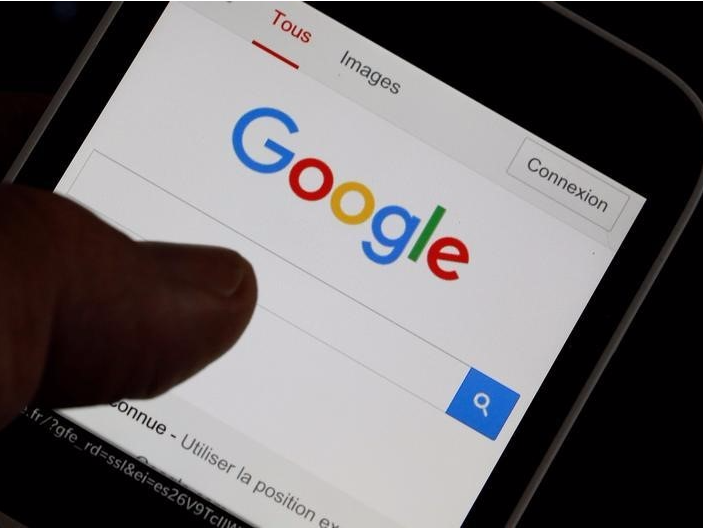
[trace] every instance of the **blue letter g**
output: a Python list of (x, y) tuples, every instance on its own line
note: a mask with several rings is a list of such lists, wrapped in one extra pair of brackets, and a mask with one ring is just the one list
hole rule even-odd
[(234, 127), (232, 135), (232, 141), (235, 153), (245, 166), (255, 171), (262, 173), (273, 173), (281, 170), (288, 165), (294, 156), (294, 153), (275, 142), (270, 139), (267, 139), (264, 146), (278, 155), (278, 159), (272, 163), (262, 163), (255, 160), (246, 152), (243, 142), (243, 136), (249, 124), (258, 119), (268, 117), (276, 119), (286, 127), (290, 134), (298, 132), (298, 127), (291, 117), (282, 111), (274, 108), (262, 107), (247, 111), (237, 122)]

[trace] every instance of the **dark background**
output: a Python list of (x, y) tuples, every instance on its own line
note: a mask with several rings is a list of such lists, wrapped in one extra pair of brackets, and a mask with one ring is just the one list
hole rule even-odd
[[(695, 357), (701, 345), (699, 340), (701, 285), (698, 243), (703, 233), (703, 212), (697, 213), (677, 246), (588, 404), (534, 499), (523, 520), (525, 526), (559, 525), (580, 526), (620, 523), (634, 524), (661, 521), (674, 526), (694, 517), (695, 493), (683, 483), (687, 476), (698, 477), (693, 467), (699, 463), (694, 445), (699, 443), (692, 430), (697, 426)], [(32, 128), (24, 125), (36, 117), (63, 79), (107, 5), (66, 3), (0, 4), (0, 97), (9, 92), (26, 94), (25, 116), (3, 110), (0, 114), (0, 175), (6, 171), (9, 155), (18, 149)], [(688, 82), (699, 94), (703, 94), (703, 46), (696, 4), (581, 3), (566, 5), (661, 61)]]

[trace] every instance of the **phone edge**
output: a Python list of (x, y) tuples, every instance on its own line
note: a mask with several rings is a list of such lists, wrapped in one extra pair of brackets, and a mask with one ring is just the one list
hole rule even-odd
[[(691, 195), (671, 232), (629, 305), (626, 311), (568, 413), (507, 521), (506, 526), (511, 528), (517, 526), (548, 470), (614, 354), (676, 244), (689, 221), (703, 194), (703, 166), (701, 166), (698, 179)], [(688, 84), (670, 69), (657, 60), (630, 44), (592, 22), (556, 2), (543, 2), (544, 5), (583, 28), (602, 38), (619, 49), (639, 60), (666, 78), (688, 98), (697, 112), (703, 125), (703, 102)]]
[(5, 175), (0, 181), (0, 184), (12, 184), (16, 178), (60, 106), (89, 59), (122, 5), (121, 1), (111, 2), (111, 3), (79, 55), (53, 97)]

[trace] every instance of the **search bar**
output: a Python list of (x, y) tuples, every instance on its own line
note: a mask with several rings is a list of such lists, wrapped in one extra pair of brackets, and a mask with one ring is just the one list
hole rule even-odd
[[(278, 324), (286, 324), (322, 343), (332, 352), (341, 354), (399, 388), (490, 438), (502, 428), (518, 398), (516, 393), (379, 312), (355, 299), (333, 285), (322, 280), (286, 258), (192, 204), (101, 152), (93, 151), (67, 193), (119, 228), (140, 238), (224, 246), (240, 252), (252, 262), (259, 280), (259, 308), (274, 316)], [(480, 391), (485, 397), (475, 404), (475, 398)]]
[(599, 226), (607, 231), (611, 231), (629, 200), (629, 196), (597, 176), (582, 169), (551, 150), (544, 147), (526, 137), (508, 168), (507, 173), (565, 207)]

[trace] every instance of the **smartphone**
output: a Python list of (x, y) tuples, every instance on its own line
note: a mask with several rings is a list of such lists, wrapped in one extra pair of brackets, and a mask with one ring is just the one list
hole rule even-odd
[(112, 6), (7, 179), (52, 190), (78, 202), (133, 238), (220, 245), (237, 250), (254, 264), (261, 293), (252, 322), (235, 348), (192, 378), (156, 399), (58, 411), (29, 408), (0, 437), (2, 463), (11, 486), (0, 495), (0, 511), (29, 527), (70, 520), (74, 525), (155, 522), (213, 526), (450, 528), (515, 524), (597, 379), (616, 348), (701, 194), (701, 104), (671, 72), (632, 48), (556, 5), (389, 6), (279, 3), (176, 3)]

